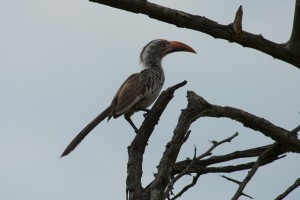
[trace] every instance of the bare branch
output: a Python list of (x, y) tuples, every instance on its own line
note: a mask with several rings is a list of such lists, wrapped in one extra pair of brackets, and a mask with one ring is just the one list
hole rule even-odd
[[(221, 175), (221, 177), (227, 179), (229, 181), (239, 184), (241, 184), (241, 182), (236, 180), (223, 175)], [(251, 196), (244, 193), (242, 193), (242, 195), (247, 197), (251, 199), (253, 199), (253, 197), (251, 197)]]
[(228, 177), (224, 175), (221, 175), (221, 177), (227, 179), (229, 181), (233, 182), (237, 184), (241, 184), (241, 182), (234, 179)]
[(186, 168), (187, 169), (185, 169), (171, 180), (167, 187), (167, 188), (164, 194), (164, 199), (168, 196), (169, 196), (170, 191), (172, 190), (174, 185), (182, 176), (186, 175), (186, 173), (193, 165), (196, 160), (197, 160), (196, 156), (196, 152), (197, 150), (195, 146), (194, 151), (194, 155), (193, 159), (190, 163)]
[(150, 193), (151, 198), (156, 199), (163, 199), (165, 196), (165, 189), (168, 185), (172, 174), (173, 167), (177, 158), (179, 152), (183, 143), (185, 142), (188, 131), (191, 124), (194, 120), (193, 116), (189, 109), (186, 109), (182, 111), (175, 129), (174, 130), (174, 134), (170, 142), (166, 145), (166, 149), (162, 157), (158, 166), (158, 171), (156, 175), (155, 180), (151, 183), (149, 187)]
[(299, 178), (293, 183), (295, 184), (293, 184), (284, 192), (275, 199), (276, 200), (281, 200), (283, 199), (294, 190), (298, 187), (300, 186), (300, 178)]
[[(280, 148), (281, 144), (278, 142), (276, 142), (273, 144), (259, 156), (257, 160), (242, 182), (239, 185), (239, 187), (232, 199), (233, 200), (238, 200), (238, 199), (243, 193), (243, 191), (245, 187), (254, 175), (258, 169), (267, 158), (275, 151)], [(290, 132), (292, 133), (296, 133), (298, 129), (299, 126), (297, 127)]]
[(225, 139), (219, 142), (215, 141), (212, 141), (212, 143), (213, 145), (205, 152), (201, 155), (196, 158), (199, 160), (207, 156), (211, 155), (211, 152), (218, 146), (226, 142), (231, 142), (231, 140), (238, 136), (238, 132), (236, 132), (236, 133), (228, 138)]
[(182, 189), (178, 194), (174, 195), (174, 197), (173, 197), (169, 200), (174, 200), (180, 197), (185, 192), (196, 184), (200, 176), (200, 174), (196, 174), (196, 176), (194, 176), (191, 183), (187, 185), (183, 188)]
[(169, 102), (173, 97), (175, 90), (185, 85), (188, 82), (184, 81), (172, 87), (171, 87), (164, 91), (162, 93), (157, 100), (150, 111), (139, 130), (139, 132), (134, 139), (131, 144), (128, 148), (128, 152), (129, 158), (127, 168), (126, 193), (127, 199), (131, 200), (132, 199), (142, 199), (142, 187), (141, 183), (142, 171), (142, 166), (143, 156), (148, 140), (152, 133), (156, 124), (157, 124), (160, 117)]
[[(251, 162), (233, 166), (215, 167), (206, 167), (209, 165), (227, 160), (232, 160), (241, 157), (250, 157), (257, 156), (268, 149), (270, 149), (270, 145), (247, 150), (248, 155), (241, 151), (222, 156), (215, 156), (205, 160), (200, 160), (196, 159), (185, 161), (185, 165), (174, 165), (182, 145), (186, 140), (189, 128), (192, 123), (200, 117), (206, 116), (221, 117), (226, 117), (238, 120), (247, 125), (253, 123), (256, 125), (251, 128), (258, 130), (268, 131), (274, 135), (278, 134), (283, 137), (289, 136), (294, 139), (295, 137), (290, 132), (278, 127), (263, 119), (262, 119), (240, 110), (226, 107), (216, 106), (209, 103), (201, 97), (192, 92), (188, 92), (188, 104), (187, 108), (183, 110), (180, 116), (171, 141), (166, 145), (166, 149), (158, 166), (158, 171), (153, 182), (147, 186), (143, 192), (143, 197), (146, 196), (155, 199), (163, 199), (166, 195), (165, 191), (168, 186), (174, 186), (168, 181), (176, 174), (180, 174), (195, 173), (200, 174), (225, 172), (225, 173), (254, 168), (253, 167), (257, 162)], [(265, 155), (259, 163), (260, 166), (270, 163), (280, 158), (279, 155), (290, 150), (290, 146), (284, 146), (280, 145), (280, 149), (279, 147)], [(227, 139), (230, 141), (234, 136), (233, 136)], [(257, 119), (260, 123), (256, 122)], [(223, 140), (222, 143), (227, 141)]]
[(238, 199), (243, 193), (243, 191), (245, 187), (252, 178), (260, 166), (261, 166), (265, 159), (267, 159), (269, 155), (270, 154), (277, 148), (281, 145), (280, 143), (276, 142), (268, 148), (265, 152), (260, 155), (255, 163), (244, 179), (239, 185), (239, 187), (232, 199), (233, 200), (238, 200)]
[[(242, 158), (258, 157), (260, 155), (270, 147), (273, 145), (265, 145), (267, 146), (263, 146), (249, 149), (241, 151), (237, 151), (225, 155), (215, 156), (202, 160), (197, 160), (197, 161), (192, 168), (191, 166), (189, 173), (199, 173), (203, 174), (207, 173), (211, 173), (226, 172), (226, 173), (248, 169), (249, 169), (253, 166), (254, 162), (233, 166), (222, 167), (216, 168), (207, 168), (207, 166), (230, 161)], [(282, 157), (277, 157), (287, 152), (289, 150), (282, 146), (281, 147), (274, 150), (269, 156), (269, 160), (265, 163), (267, 164), (276, 160)], [(186, 169), (186, 166), (190, 165), (191, 160), (185, 160), (183, 161), (177, 162), (174, 166), (172, 171), (172, 175), (178, 174), (179, 173)]]
[(264, 38), (260, 35), (256, 35), (242, 30), (241, 34), (236, 34), (232, 25), (222, 25), (216, 22), (201, 16), (194, 15), (177, 10), (165, 7), (152, 3), (148, 2), (145, 0), (140, 1), (138, 0), (89, 0), (94, 2), (135, 13), (141, 13), (147, 15), (151, 18), (157, 19), (157, 20), (176, 25), (177, 27), (181, 27), (190, 29), (202, 32), (210, 35), (215, 38), (219, 38), (227, 40), (231, 42), (235, 42), (243, 46), (255, 49), (265, 53), (273, 57), (284, 61), (293, 65), (298, 68), (300, 68), (300, 54), (298, 51), (297, 55), (294, 51), (290, 51), (290, 48), (286, 48), (286, 44), (278, 44), (274, 42), (268, 40)]
[(190, 126), (187, 124), (182, 125), (180, 121), (180, 118), (178, 123), (181, 125), (177, 125), (178, 128), (174, 130), (174, 134), (170, 142), (166, 145), (166, 149), (162, 157), (158, 166), (158, 171), (156, 175), (155, 179), (151, 184), (150, 186), (151, 198), (156, 199), (163, 199), (165, 196), (165, 189), (167, 186), (169, 182), (171, 175), (171, 173), (172, 169), (182, 145), (185, 142), (186, 138), (186, 134), (188, 133), (188, 129), (186, 129)]
[(209, 104), (204, 98), (197, 95), (193, 91), (188, 91), (188, 99), (190, 106), (192, 118), (207, 117), (213, 117), (217, 118), (224, 117), (237, 121), (241, 123), (246, 127), (259, 131), (265, 135), (265, 136), (270, 137), (274, 140), (279, 142), (292, 151), (300, 153), (300, 140), (296, 138), (296, 136), (289, 131), (280, 127), (276, 126), (270, 122), (265, 119), (256, 116), (239, 109), (225, 106), (225, 107)]
[(211, 152), (218, 146), (226, 142), (231, 142), (232, 139), (238, 136), (238, 135), (237, 131), (235, 134), (219, 142), (215, 141), (212, 142), (213, 145), (207, 151), (200, 155), (201, 156), (196, 157), (196, 146), (194, 152), (194, 156), (190, 163), (186, 167), (183, 171), (182, 171), (176, 176), (172, 179), (168, 185), (164, 195), (165, 197), (163, 198), (166, 198), (169, 194), (169, 193), (172, 189), (175, 183), (183, 176), (187, 174), (187, 173), (197, 160), (203, 159), (201, 158), (211, 155)]
[[(230, 173), (238, 171), (242, 171), (244, 170), (251, 169), (255, 163), (256, 162), (252, 162), (236, 165), (232, 165), (217, 167), (210, 167), (204, 166), (202, 165), (204, 164), (199, 161), (192, 166), (188, 172), (189, 173), (197, 173), (201, 174), (216, 173)], [(274, 161), (282, 158), (286, 156), (276, 157), (274, 157), (272, 156), (262, 162), (262, 165), (265, 165), (270, 163)], [(173, 173), (180, 172), (185, 169), (186, 165), (185, 164), (177, 165), (173, 168), (175, 168), (173, 172)]]

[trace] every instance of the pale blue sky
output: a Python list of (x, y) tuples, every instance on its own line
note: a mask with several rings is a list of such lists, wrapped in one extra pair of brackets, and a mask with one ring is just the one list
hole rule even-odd
[[(186, 107), (186, 90), (192, 90), (214, 104), (225, 105), (239, 108), (264, 118), (281, 127), (291, 129), (299, 125), (300, 119), (300, 70), (290, 65), (257, 51), (194, 31), (163, 23), (143, 15), (130, 13), (84, 0), (47, 0), (8, 1), (0, 0), (0, 123), (0, 161), (0, 200), (58, 200), (103, 199), (108, 200), (125, 199), (125, 190), (127, 155), (127, 148), (134, 136), (132, 129), (123, 118), (101, 123), (67, 158), (59, 159), (60, 154), (75, 135), (91, 120), (108, 105), (119, 86), (129, 75), (140, 70), (139, 54), (144, 45), (154, 39), (161, 38), (181, 41), (193, 47), (199, 54), (175, 53), (165, 58), (163, 64), (166, 75), (165, 88), (187, 79), (188, 84), (176, 92), (175, 97), (167, 108), (153, 134), (146, 150), (144, 163), (143, 186), (147, 185), (156, 171), (156, 167), (166, 144), (170, 139), (181, 109)], [(243, 5), (244, 10), (243, 29), (279, 43), (285, 43), (290, 37), (295, 2), (291, 0), (281, 1), (227, 1), (190, 0), (192, 1), (166, 0), (164, 5), (209, 18), (223, 24), (230, 24), (239, 5)], [(222, 119), (200, 119), (191, 126), (192, 133), (188, 142), (184, 144), (179, 160), (193, 155), (193, 149), (196, 144), (199, 154), (208, 149), (210, 140), (221, 140), (237, 132), (241, 135), (231, 143), (223, 145), (213, 152), (216, 155), (272, 143), (270, 139), (265, 138), (261, 133), (252, 131), (233, 121)], [(300, 175), (300, 155), (288, 154), (286, 158), (260, 169), (244, 192), (258, 199), (273, 199), (295, 181)], [(182, 200), (211, 199), (230, 199), (238, 186), (221, 178), (216, 173), (201, 177), (197, 186), (183, 196)], [(139, 126), (143, 118), (141, 113), (136, 113), (132, 120)], [(227, 175), (240, 180), (246, 175), (246, 171)], [(300, 199), (300, 190), (292, 193), (287, 200)]]

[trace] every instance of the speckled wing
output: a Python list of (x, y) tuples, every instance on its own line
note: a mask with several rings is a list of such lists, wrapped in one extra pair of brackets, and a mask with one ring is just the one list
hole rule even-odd
[(114, 114), (118, 116), (128, 111), (141, 102), (146, 101), (150, 97), (150, 101), (145, 103), (140, 107), (144, 108), (148, 107), (156, 98), (161, 89), (163, 81), (162, 76), (161, 78), (161, 73), (156, 70), (150, 69), (146, 69), (138, 73), (131, 76), (125, 81), (116, 94), (113, 101), (116, 105), (115, 109)]

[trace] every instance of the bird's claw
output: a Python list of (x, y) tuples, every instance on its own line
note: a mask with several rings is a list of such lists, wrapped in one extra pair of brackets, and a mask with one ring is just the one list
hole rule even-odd
[(143, 114), (144, 118), (146, 118), (148, 113), (151, 111), (148, 109), (142, 109), (142, 111), (146, 112)]

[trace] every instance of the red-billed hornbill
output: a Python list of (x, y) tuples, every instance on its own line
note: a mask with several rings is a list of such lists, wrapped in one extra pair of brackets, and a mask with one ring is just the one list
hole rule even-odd
[(92, 121), (73, 139), (62, 154), (61, 157), (68, 155), (86, 136), (91, 131), (102, 121), (106, 118), (110, 119), (112, 117), (116, 118), (124, 114), (125, 119), (127, 120), (134, 129), (137, 134), (138, 130), (130, 118), (135, 112), (142, 110), (148, 112), (147, 107), (153, 103), (159, 94), (163, 86), (165, 79), (164, 72), (161, 63), (164, 56), (171, 53), (181, 51), (196, 53), (192, 48), (185, 44), (175, 41), (169, 41), (161, 39), (157, 39), (150, 42), (144, 47), (140, 55), (140, 59), (143, 67), (142, 71), (129, 76), (116, 93), (110, 105)]

